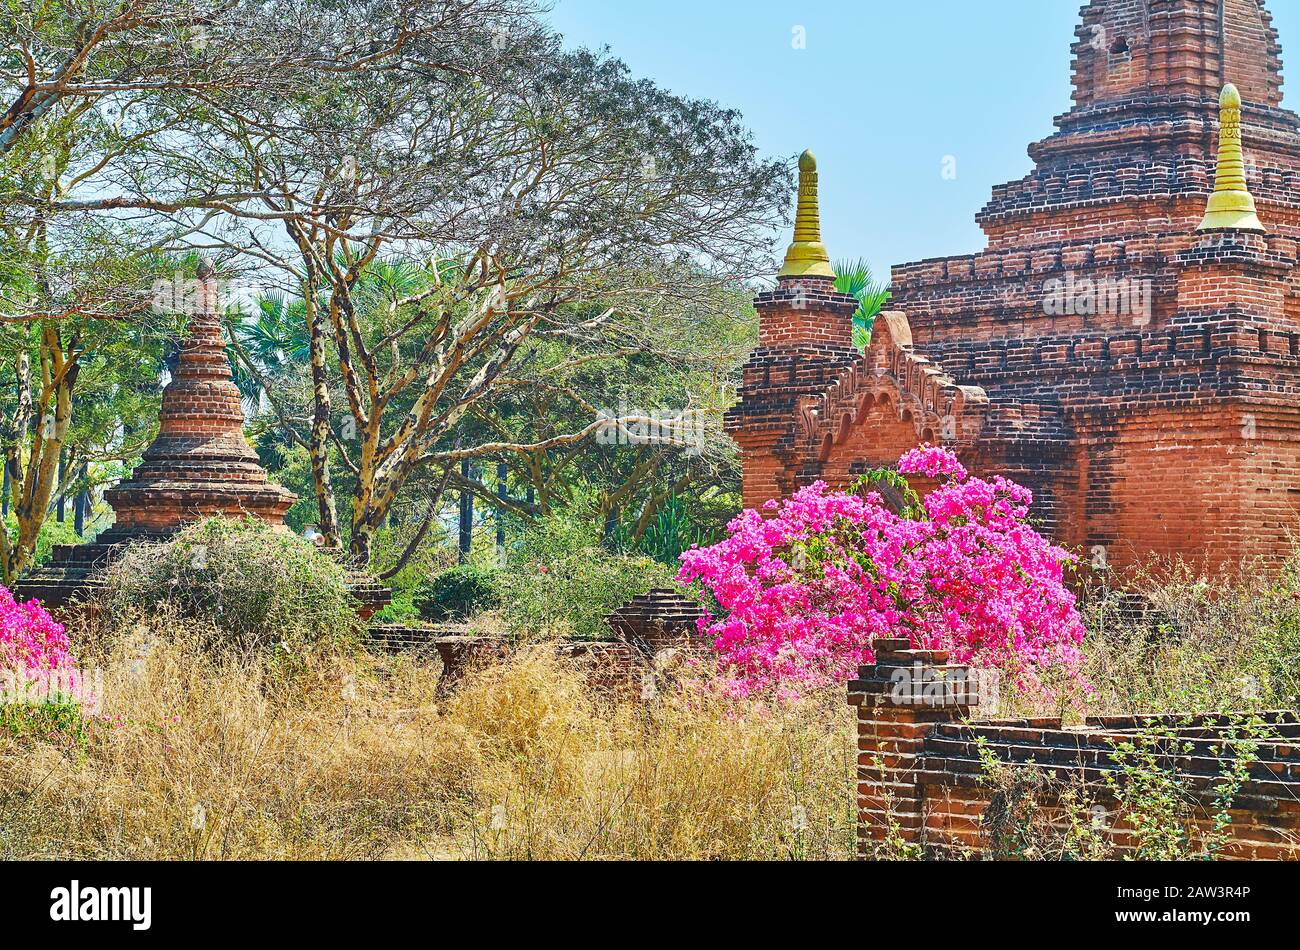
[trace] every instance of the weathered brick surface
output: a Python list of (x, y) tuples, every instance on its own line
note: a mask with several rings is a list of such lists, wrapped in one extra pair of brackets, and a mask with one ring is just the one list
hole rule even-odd
[[(903, 265), (893, 269), (891, 312), (879, 318), (866, 354), (846, 352), (848, 323), (833, 300), (795, 312), (786, 285), (758, 299), (762, 340), (746, 368), (741, 402), (728, 421), (743, 453), (745, 505), (755, 507), (820, 477), (837, 487), (865, 468), (891, 464), (902, 450), (925, 441), (950, 444), (978, 474), (1006, 474), (1036, 490), (1036, 515), (1059, 540), (1122, 566), (1151, 552), (1222, 565), (1255, 553), (1276, 560), (1285, 554), (1300, 502), (1300, 284), (1295, 268), (1300, 231), (1300, 119), (1281, 107), (1280, 48), (1261, 0), (1125, 0), (1095, 0), (1084, 7), (1075, 48), (1075, 104), (1051, 137), (1029, 148), (1036, 168), (1023, 179), (998, 187), (978, 218), (989, 244), (981, 253)], [(1219, 92), (1225, 80), (1235, 82), (1244, 97), (1243, 128), (1249, 183), (1269, 234), (1196, 231), (1213, 187)]]
[[(990, 840), (982, 820), (993, 794), (981, 760), (980, 746), (999, 761), (1018, 768), (1034, 769), (1059, 781), (1046, 786), (1039, 802), (1052, 821), (1066, 821), (1058, 796), (1065, 782), (1087, 789), (1089, 800), (1107, 811), (1101, 827), (1118, 853), (1132, 848), (1136, 842), (1104, 779), (1120, 767), (1111, 757), (1117, 742), (1130, 741), (1141, 730), (1157, 726), (1177, 736), (1178, 756), (1164, 766), (1175, 767), (1195, 806), (1191, 826), (1198, 835), (1210, 829), (1216, 791), (1224, 769), (1222, 731), (1230, 716), (1092, 718), (1080, 727), (1063, 728), (1060, 719), (969, 721), (975, 697), (970, 690), (927, 687), (964, 682), (965, 672), (941, 654), (904, 649), (905, 641), (877, 641), (876, 664), (864, 667), (848, 688), (850, 702), (858, 707), (858, 823), (862, 854), (870, 855), (877, 844), (888, 839), (917, 846), (930, 856), (987, 849)], [(1293, 712), (1262, 716), (1269, 724), (1248, 777), (1231, 802), (1225, 858), (1300, 859), (1300, 723)]]

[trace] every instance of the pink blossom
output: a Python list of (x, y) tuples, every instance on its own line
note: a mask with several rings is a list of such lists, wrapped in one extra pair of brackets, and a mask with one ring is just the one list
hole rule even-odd
[(1047, 669), (1057, 668), (1077, 678), (1084, 628), (1063, 574), (1074, 558), (1036, 532), (1025, 521), (1033, 497), (1027, 488), (1000, 477), (987, 481), (971, 477), (950, 451), (926, 445), (900, 458), (899, 472), (948, 479), (925, 497), (923, 518), (902, 517), (886, 507), (876, 492), (859, 495), (830, 491), (819, 481), (770, 508), (770, 519), (751, 509), (734, 518), (722, 543), (682, 554), (681, 583), (703, 581), (723, 611), (701, 620), (701, 632), (713, 639), (719, 662), (737, 695), (770, 688), (785, 696), (848, 678), (858, 665), (872, 661), (871, 642), (878, 637), (908, 637), (916, 647), (950, 650), (954, 661), (996, 668), (1033, 687)]
[(0, 588), (0, 702), (17, 701), (26, 703), (49, 700), (53, 697), (74, 700), (84, 711), (97, 709), (98, 696), (83, 679), (70, 652), (70, 643), (63, 629), (36, 600), (20, 604), (5, 587)]
[(70, 642), (65, 633), (63, 625), (56, 622), (36, 599), (25, 603), (18, 603), (9, 590), (0, 585), (0, 669), (22, 674), (70, 670), (75, 666), (70, 650)]

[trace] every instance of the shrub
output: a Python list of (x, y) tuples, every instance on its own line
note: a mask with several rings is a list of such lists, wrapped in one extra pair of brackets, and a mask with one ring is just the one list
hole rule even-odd
[[(987, 481), (969, 476), (951, 452), (927, 446), (904, 454), (896, 472), (875, 473), (859, 483), (854, 493), (830, 492), (819, 481), (782, 503), (768, 502), (771, 518), (750, 509), (729, 525), (730, 537), (717, 545), (684, 553), (679, 582), (703, 581), (727, 614), (709, 619), (716, 647), (739, 692), (774, 687), (788, 692), (843, 681), (856, 666), (871, 661), (871, 641), (878, 637), (905, 637), (918, 647), (951, 650), (955, 662), (999, 668), (1021, 683), (1038, 684), (1049, 670), (1077, 671), (1084, 628), (1062, 574), (1073, 558), (1038, 534), (1026, 521), (1032, 494), (1025, 488), (1000, 477)], [(901, 477), (911, 474), (941, 481), (922, 501)], [(879, 486), (902, 496), (898, 512), (887, 506)]]
[[(402, 623), (421, 619), (420, 602), (430, 580), (456, 564), (455, 548), (447, 543), (446, 533), (442, 526), (433, 524), (400, 569), (383, 580), (392, 590), (391, 602), (374, 616), (374, 621), (382, 623)], [(397, 525), (390, 524), (377, 531), (372, 543), (371, 569), (380, 576), (390, 572), (407, 550), (420, 526), (419, 522), (409, 520)]]
[(632, 598), (657, 587), (675, 587), (672, 569), (648, 557), (612, 553), (603, 547), (589, 526), (565, 518), (550, 518), (530, 528), (510, 567), (501, 574), (503, 607), (507, 624), (518, 634), (569, 635), (589, 639), (607, 639), (613, 635), (604, 618)]
[(352, 638), (361, 626), (340, 564), (291, 532), (274, 528), (256, 519), (235, 520), (212, 518), (188, 527), (167, 542), (134, 544), (107, 570), (104, 603), (112, 617), (123, 617), (168, 606), (184, 616), (209, 621), (222, 638), (220, 644), (246, 648), (276, 648), (291, 651), (319, 641)]
[(0, 585), (0, 670), (28, 673), (71, 669), (75, 665), (70, 654), (70, 643), (62, 626), (35, 600), (24, 603), (17, 602), (9, 590)]
[(465, 563), (436, 576), (418, 589), (411, 601), (422, 618), (435, 622), (462, 621), (479, 612), (495, 608), (500, 603), (501, 585), (497, 571)]

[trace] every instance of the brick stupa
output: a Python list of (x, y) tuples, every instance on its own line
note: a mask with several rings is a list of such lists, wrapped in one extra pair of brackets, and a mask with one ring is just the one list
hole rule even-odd
[[(1051, 534), (1096, 566), (1122, 567), (1155, 554), (1222, 566), (1256, 554), (1275, 562), (1287, 552), (1300, 505), (1300, 284), (1296, 271), (1300, 218), (1300, 118), (1281, 107), (1281, 48), (1262, 0), (1094, 0), (1084, 6), (1074, 51), (1074, 107), (1055, 121), (1059, 131), (1029, 149), (1036, 168), (1024, 179), (998, 187), (979, 217), (988, 248), (975, 254), (900, 266), (893, 269), (890, 311), (878, 317), (865, 355), (852, 350), (850, 318), (855, 302), (834, 292), (828, 268), (784, 269), (774, 292), (759, 295), (760, 343), (745, 368), (742, 399), (727, 421), (743, 453), (745, 507), (758, 507), (818, 478), (840, 487), (862, 470), (894, 463), (903, 450), (922, 442), (947, 443), (979, 475), (1005, 474), (1035, 490), (1034, 514)], [(817, 189), (811, 161), (801, 186), (801, 208)]]
[(95, 586), (95, 574), (128, 542), (165, 540), (187, 525), (211, 516), (243, 517), (251, 515), (273, 525), (282, 525), (285, 513), (297, 498), (291, 491), (271, 482), (244, 435), (241, 396), (232, 378), (216, 304), (217, 284), (207, 264), (199, 268), (203, 304), (192, 318), (173, 377), (162, 393), (159, 433), (128, 480), (104, 492), (115, 513), (115, 524), (90, 544), (56, 546), (51, 564), (19, 582), (15, 592), (23, 599), (38, 597), (47, 607), (62, 608)]

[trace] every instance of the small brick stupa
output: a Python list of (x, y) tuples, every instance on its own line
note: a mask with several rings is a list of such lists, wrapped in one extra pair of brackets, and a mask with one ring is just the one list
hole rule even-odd
[(1026, 178), (998, 187), (978, 218), (988, 243), (979, 253), (894, 267), (889, 311), (880, 315), (864, 355), (851, 348), (851, 300), (833, 292), (828, 258), (816, 234), (816, 169), (810, 159), (803, 163), (796, 241), (774, 292), (759, 295), (760, 341), (745, 369), (742, 399), (727, 420), (744, 458), (744, 506), (756, 508), (818, 478), (837, 488), (922, 442), (949, 444), (979, 476), (1006, 475), (1033, 488), (1038, 523), (1095, 567), (1124, 567), (1152, 556), (1227, 566), (1256, 555), (1276, 564), (1291, 550), (1287, 532), (1300, 524), (1300, 118), (1282, 106), (1280, 45), (1263, 0), (1092, 0), (1084, 6), (1074, 48), (1074, 107), (1056, 120), (1057, 133), (1029, 148), (1036, 167)]
[[(163, 391), (159, 432), (130, 478), (104, 493), (116, 516), (115, 524), (90, 544), (56, 546), (51, 564), (18, 583), (15, 593), (23, 599), (38, 598), (49, 608), (60, 609), (90, 592), (97, 584), (95, 576), (128, 542), (165, 540), (186, 526), (211, 516), (255, 517), (278, 527), (297, 496), (270, 480), (244, 435), (241, 396), (232, 379), (216, 303), (217, 285), (212, 268), (204, 263), (198, 273), (202, 288), (202, 305), (192, 319), (173, 378)], [(350, 579), (365, 616), (386, 599), (386, 590), (358, 576)]]

